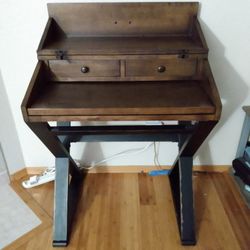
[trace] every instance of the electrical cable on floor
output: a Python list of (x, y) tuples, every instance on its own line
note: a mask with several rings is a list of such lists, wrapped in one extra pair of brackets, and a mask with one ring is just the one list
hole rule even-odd
[[(97, 162), (92, 162), (90, 166), (87, 166), (81, 165), (79, 161), (75, 160), (75, 162), (80, 169), (88, 170), (92, 169), (96, 167), (101, 167), (103, 163), (114, 159), (120, 157), (130, 155), (140, 154), (148, 149), (152, 146), (154, 146), (154, 162), (157, 167), (159, 167), (159, 170), (151, 171), (149, 174), (152, 176), (167, 174), (165, 169), (163, 170), (159, 161), (159, 148), (160, 144), (158, 142), (158, 148), (156, 142), (152, 142), (154, 143), (150, 143), (144, 147), (125, 150), (114, 155)], [(23, 187), (27, 188), (31, 188), (40, 185), (54, 180), (55, 178), (55, 167), (49, 167), (51, 168), (47, 168), (44, 172), (39, 175), (36, 175), (31, 177), (27, 180), (22, 182)]]

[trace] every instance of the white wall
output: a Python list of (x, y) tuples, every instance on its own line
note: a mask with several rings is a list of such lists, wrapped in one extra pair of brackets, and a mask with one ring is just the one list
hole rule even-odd
[[(223, 102), (223, 110), (221, 122), (201, 148), (195, 162), (197, 164), (230, 164), (235, 155), (244, 116), (240, 106), (250, 104), (249, 90), (250, 84), (250, 17), (249, 13), (250, 1), (246, 0), (212, 0), (208, 1), (202, 0), (200, 15), (201, 24), (210, 49), (209, 58), (211, 65)], [(20, 104), (37, 61), (36, 56), (36, 50), (47, 19), (46, 0), (36, 1), (27, 0), (19, 1), (10, 0), (8, 1), (0, 0), (0, 66), (4, 84), (6, 89), (21, 145), (26, 166), (54, 165), (54, 161), (52, 156), (49, 152), (27, 127), (23, 121), (20, 109)], [(86, 156), (86, 162), (94, 158), (102, 158), (124, 149), (140, 145), (145, 145), (145, 143), (134, 144), (124, 143), (87, 144), (84, 153), (82, 148), (78, 146), (74, 153), (75, 157), (82, 155)], [(133, 156), (109, 162), (109, 164), (120, 165), (141, 164), (149, 165), (153, 164), (153, 153), (152, 149), (139, 156)], [(161, 143), (160, 163), (170, 164), (173, 159), (176, 149), (171, 144)], [(63, 2), (72, 2), (68, 0)]]

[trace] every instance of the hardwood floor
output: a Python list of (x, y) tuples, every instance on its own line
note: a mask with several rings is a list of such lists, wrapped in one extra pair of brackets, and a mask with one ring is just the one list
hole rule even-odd
[[(227, 173), (195, 173), (194, 178), (194, 185), (197, 235), (197, 246), (185, 247), (180, 245), (179, 235), (172, 200), (168, 178), (164, 176), (150, 177), (145, 174), (89, 174), (85, 180), (72, 232), (69, 247), (59, 249), (112, 250), (164, 250), (187, 249), (212, 250), (223, 249), (227, 250), (250, 249), (250, 211), (245, 204), (231, 178)], [(7, 249), (32, 250), (46, 250), (53, 249), (51, 245), (52, 239), (52, 224), (35, 233), (24, 242), (21, 246), (17, 247), (16, 241)], [(27, 191), (52, 220), (53, 208), (53, 182)]]

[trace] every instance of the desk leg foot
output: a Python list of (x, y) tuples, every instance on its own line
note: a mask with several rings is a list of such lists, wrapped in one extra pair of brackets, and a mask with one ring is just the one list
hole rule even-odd
[(189, 246), (196, 245), (196, 240), (191, 241), (183, 240), (182, 239), (181, 244), (185, 246)]
[(67, 241), (59, 241), (53, 240), (53, 244), (52, 242), (53, 247), (65, 247), (69, 244), (68, 243)]
[(193, 158), (191, 157), (180, 157), (179, 160), (169, 176), (173, 199), (176, 212), (176, 215), (179, 228), (182, 245), (196, 245), (195, 232), (194, 214), (193, 201), (192, 177), (192, 172)]

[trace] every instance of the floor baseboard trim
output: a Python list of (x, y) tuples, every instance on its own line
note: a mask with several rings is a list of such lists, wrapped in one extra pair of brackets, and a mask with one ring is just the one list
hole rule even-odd
[[(143, 165), (133, 166), (129, 165), (131, 166), (99, 166), (96, 168), (92, 169), (87, 172), (92, 173), (147, 173), (153, 170), (166, 169), (171, 169), (171, 166), (160, 166), (162, 167), (154, 166), (147, 166)], [(26, 167), (17, 172), (12, 175), (11, 176), (11, 180), (19, 180), (25, 176), (30, 175), (35, 175), (40, 174), (47, 168), (45, 167)], [(198, 172), (219, 172), (217, 173), (227, 172), (231, 166), (229, 165), (196, 165), (193, 167), (193, 171)]]
[[(147, 173), (154, 170), (167, 169), (169, 169), (168, 170), (172, 168), (172, 166), (160, 166), (162, 167), (154, 166), (142, 166), (138, 165), (140, 166), (101, 166), (90, 170), (89, 173)], [(204, 172), (227, 172), (230, 166), (228, 165), (207, 166), (198, 166), (198, 165), (193, 167), (193, 171)]]
[(17, 172), (14, 173), (10, 175), (10, 180), (13, 181), (19, 180), (24, 177), (27, 176), (27, 167), (26, 167), (22, 169), (17, 171)]

